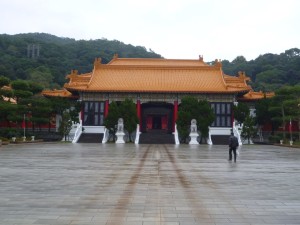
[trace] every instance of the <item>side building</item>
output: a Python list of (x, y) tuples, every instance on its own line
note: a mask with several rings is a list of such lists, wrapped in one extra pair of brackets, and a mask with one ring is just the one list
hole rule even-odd
[[(93, 71), (85, 74), (80, 74), (74, 69), (67, 77), (70, 81), (64, 85), (65, 90), (55, 91), (44, 91), (43, 95), (48, 97), (55, 96), (76, 97), (83, 105), (81, 113), (81, 125), (84, 129), (85, 133), (101, 133), (105, 134), (104, 119), (109, 114), (109, 106), (112, 101), (119, 102), (123, 101), (127, 98), (132, 99), (136, 104), (139, 121), (139, 133), (155, 135), (156, 131), (172, 134), (176, 132), (176, 124), (177, 114), (183, 97), (189, 95), (201, 100), (205, 100), (209, 101), (215, 114), (215, 120), (211, 125), (209, 129), (209, 137), (207, 141), (208, 144), (215, 144), (219, 143), (221, 139), (226, 140), (234, 124), (233, 105), (239, 100), (243, 101), (244, 95), (248, 101), (254, 93), (252, 89), (247, 83), (250, 79), (242, 71), (236, 76), (231, 76), (224, 74), (221, 62), (217, 59), (213, 65), (209, 65), (204, 62), (202, 57), (196, 60), (170, 59), (138, 58), (120, 58), (116, 54), (113, 59), (107, 64), (102, 64), (99, 58), (95, 59)], [(141, 143), (136, 138), (136, 143)]]

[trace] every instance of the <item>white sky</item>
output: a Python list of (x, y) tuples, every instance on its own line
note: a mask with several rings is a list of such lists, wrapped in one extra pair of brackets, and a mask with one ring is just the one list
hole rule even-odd
[(42, 32), (52, 34), (57, 36), (88, 40), (105, 38), (109, 40), (116, 40), (136, 46), (143, 46), (156, 52), (166, 58), (187, 59), (197, 59), (199, 55), (203, 55), (205, 61), (211, 61), (216, 59), (226, 59), (231, 61), (237, 56), (243, 55), (248, 60), (254, 59), (261, 54), (270, 53), (278, 54), (290, 48), (300, 48), (300, 0), (295, 0), (0, 0), (0, 33), (12, 34), (34, 32)]

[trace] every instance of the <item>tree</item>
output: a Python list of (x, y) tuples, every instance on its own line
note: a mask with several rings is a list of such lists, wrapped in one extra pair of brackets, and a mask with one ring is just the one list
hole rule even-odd
[(237, 103), (239, 104), (233, 107), (234, 114), (234, 118), (241, 124), (242, 124), (250, 113), (250, 110), (247, 104), (243, 103)]
[(12, 104), (9, 102), (4, 101), (0, 101), (0, 121), (5, 121), (8, 125), (9, 128), (10, 126), (10, 121), (16, 121), (15, 118), (15, 116), (18, 111), (18, 106), (16, 104)]
[(182, 142), (186, 142), (190, 132), (190, 126), (192, 118), (197, 120), (197, 127), (198, 129), (201, 133), (201, 139), (207, 137), (208, 135), (208, 128), (210, 124), (214, 121), (215, 116), (212, 110), (208, 101), (204, 100), (199, 101), (195, 98), (190, 96), (185, 96), (187, 97), (182, 98), (181, 104), (179, 108), (177, 123), (177, 128)]
[(198, 108), (198, 124), (199, 124), (198, 126), (201, 133), (201, 138), (207, 138), (208, 136), (209, 129), (208, 127), (212, 124), (215, 119), (215, 116), (213, 111), (210, 106), (209, 102), (205, 100), (203, 100), (198, 102), (199, 107)]
[(4, 76), (0, 76), (0, 88), (4, 86), (8, 86), (10, 83), (10, 79)]
[(28, 80), (37, 82), (41, 85), (46, 88), (49, 88), (53, 82), (53, 76), (51, 73), (50, 69), (44, 66), (40, 66), (34, 69), (30, 69), (27, 71), (28, 75)]
[(11, 82), (11, 86), (13, 90), (13, 93), (15, 97), (17, 102), (18, 102), (20, 98), (28, 98), (32, 96), (34, 94), (30, 91), (30, 87), (27, 81), (23, 80), (16, 80)]
[(110, 135), (112, 135), (115, 141), (115, 139), (116, 127), (118, 122), (118, 118), (121, 116), (119, 108), (116, 102), (112, 101), (109, 106), (109, 110), (108, 114), (104, 120), (104, 125), (109, 131)]
[(116, 105), (118, 104), (114, 102), (112, 102), (109, 107), (109, 112), (107, 116), (104, 121), (104, 124), (106, 127), (114, 137), (115, 139), (116, 128), (118, 121), (119, 118), (123, 118), (124, 122), (124, 127), (126, 131), (127, 129), (129, 136), (129, 142), (133, 142), (131, 135), (134, 130), (135, 132), (138, 123), (138, 119), (136, 110), (136, 106), (131, 99), (125, 99), (125, 101), (121, 102), (120, 105)]
[(64, 137), (65, 141), (67, 140), (67, 136), (68, 136), (72, 128), (72, 123), (71, 118), (69, 112), (65, 111), (62, 116), (62, 118), (60, 122), (59, 131)]
[(286, 136), (286, 123), (291, 120), (300, 120), (299, 103), (300, 105), (300, 86), (296, 85), (298, 86), (286, 86), (279, 89), (275, 92), (275, 96), (271, 99), (271, 102), (269, 110), (271, 112), (272, 120), (278, 123), (280, 123), (283, 129), (283, 137), (285, 140)]
[(255, 118), (251, 117), (253, 116), (247, 115), (244, 121), (243, 126), (242, 132), (241, 135), (242, 137), (248, 140), (248, 144), (250, 144), (250, 139), (254, 137), (257, 133), (257, 129), (255, 127)]
[(120, 106), (120, 114), (124, 121), (124, 128), (128, 131), (129, 137), (129, 141), (132, 142), (133, 142), (131, 134), (132, 134), (132, 132), (136, 130), (137, 125), (139, 122), (137, 115), (136, 106), (132, 99), (124, 99), (126, 100), (122, 102)]
[(189, 137), (190, 129), (191, 120), (193, 119), (191, 113), (187, 111), (181, 110), (179, 108), (178, 114), (178, 118), (176, 122), (179, 135), (180, 141), (181, 142), (185, 143), (188, 137)]

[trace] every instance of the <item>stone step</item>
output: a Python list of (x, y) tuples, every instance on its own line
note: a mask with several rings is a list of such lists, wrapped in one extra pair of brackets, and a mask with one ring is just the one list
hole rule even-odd
[(141, 144), (175, 144), (174, 134), (168, 134), (170, 133), (161, 132), (157, 131), (159, 132), (155, 132), (143, 133), (140, 135), (139, 142)]
[(211, 137), (213, 145), (228, 145), (229, 141), (229, 135), (211, 135)]
[(103, 138), (103, 134), (101, 133), (82, 133), (78, 141), (78, 143), (102, 143)]

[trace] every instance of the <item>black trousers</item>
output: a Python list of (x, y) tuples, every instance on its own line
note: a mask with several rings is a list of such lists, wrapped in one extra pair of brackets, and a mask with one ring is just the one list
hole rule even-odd
[(231, 162), (232, 158), (232, 153), (233, 151), (234, 158), (234, 162), (236, 162), (237, 153), (236, 152), (236, 147), (229, 147), (229, 159)]

